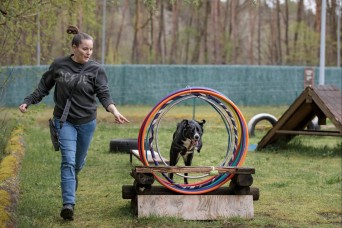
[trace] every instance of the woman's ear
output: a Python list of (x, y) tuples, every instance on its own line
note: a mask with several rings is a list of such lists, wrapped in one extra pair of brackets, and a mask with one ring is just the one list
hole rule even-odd
[(73, 43), (72, 48), (74, 51), (77, 49), (77, 46), (74, 44)]

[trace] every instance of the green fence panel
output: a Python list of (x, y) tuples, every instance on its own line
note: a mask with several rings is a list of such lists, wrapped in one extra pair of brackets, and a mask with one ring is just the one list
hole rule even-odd
[[(214, 89), (222, 93), (236, 104), (249, 106), (266, 105), (288, 105), (292, 103), (304, 89), (304, 66), (291, 67), (289, 66), (253, 66), (231, 65), (105, 65), (105, 69), (108, 76), (109, 85), (113, 98), (117, 104), (123, 104), (154, 105), (168, 94), (174, 91), (188, 87), (190, 91), (192, 87), (206, 87)], [(0, 68), (0, 102), (1, 106), (17, 106), (22, 102), (23, 98), (32, 92), (36, 87), (44, 71), (48, 69), (48, 66), (22, 66), (20, 67), (4, 67)], [(333, 85), (342, 90), (342, 69), (335, 67), (327, 67), (325, 70), (325, 85)], [(52, 105), (53, 101), (52, 90), (49, 96), (45, 98), (42, 102), (48, 105)], [(318, 85), (319, 73), (319, 68), (314, 67), (314, 84)]]

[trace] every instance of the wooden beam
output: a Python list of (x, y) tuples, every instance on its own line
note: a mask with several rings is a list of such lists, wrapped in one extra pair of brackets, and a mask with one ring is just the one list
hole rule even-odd
[(328, 136), (342, 136), (341, 132), (337, 131), (315, 131), (303, 130), (299, 131), (293, 130), (277, 130), (276, 133), (279, 134), (299, 135), (311, 135)]
[[(183, 195), (180, 193), (178, 193), (167, 188), (163, 186), (152, 186), (150, 190), (141, 192), (142, 191), (136, 192), (136, 191), (135, 187), (131, 185), (123, 185), (122, 188), (122, 198), (125, 199), (132, 199), (137, 195)], [(232, 187), (222, 186), (219, 188), (214, 190), (207, 193), (204, 194), (206, 195), (234, 195), (235, 193), (234, 189)], [(250, 190), (248, 195), (252, 195), (253, 197), (253, 201), (258, 201), (260, 197), (260, 192), (259, 188), (254, 187), (250, 187)]]
[(240, 167), (211, 167), (207, 166), (197, 167), (199, 166), (194, 167), (190, 167), (170, 166), (155, 167), (145, 166), (136, 166), (135, 168), (135, 172), (138, 173), (151, 173), (155, 172), (164, 173), (209, 173), (214, 170), (218, 172), (219, 173), (242, 174), (252, 174), (256, 173), (254, 168)]

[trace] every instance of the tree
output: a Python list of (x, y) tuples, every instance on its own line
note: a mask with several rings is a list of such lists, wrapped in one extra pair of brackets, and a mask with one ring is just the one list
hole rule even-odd
[[(299, 34), (299, 29), (302, 21), (302, 17), (304, 6), (304, 2), (303, 0), (299, 0), (298, 3), (297, 13), (296, 28), (294, 35), (294, 39), (293, 48), (294, 51), (297, 51), (297, 45), (298, 47), (297, 43)], [(296, 59), (293, 60), (296, 61)]]
[[(313, 46), (301, 43), (301, 39), (309, 34), (316, 36), (320, 31), (320, 22), (321, 0), (316, 0), (317, 7), (315, 14), (304, 7), (304, 0), (292, 1), (282, 0), (231, 0), (226, 2), (219, 0), (138, 0), (134, 1), (124, 0), (107, 1), (106, 18), (106, 63), (129, 63), (212, 64), (252, 64), (256, 63), (261, 65), (280, 64), (302, 65), (317, 58), (311, 58), (303, 53), (296, 53), (300, 50), (305, 51), (298, 45)], [(68, 25), (74, 25), (95, 38), (93, 60), (100, 59), (102, 40), (102, 1), (90, 0), (85, 4), (80, 4), (76, 1), (64, 0), (45, 1), (39, 0), (22, 1), (18, 0), (1, 0), (0, 7), (0, 65), (23, 65), (49, 64), (56, 57), (70, 54), (70, 37), (65, 31)], [(334, 12), (336, 1), (328, 1), (326, 65), (336, 65), (336, 36), (337, 22)], [(314, 50), (318, 56), (319, 50)]]
[(179, 21), (178, 23), (179, 15), (180, 1), (174, 1), (172, 5), (172, 29), (170, 54), (169, 59), (169, 63), (173, 64), (176, 63), (178, 48), (178, 37), (179, 27), (178, 29)]
[(282, 65), (282, 44), (281, 29), (280, 16), (281, 12), (280, 5), (280, 1), (278, 0), (276, 0), (276, 5), (277, 25), (277, 35), (276, 50), (277, 54), (276, 59), (277, 65)]
[(287, 61), (287, 59), (290, 54), (289, 39), (289, 8), (288, 0), (285, 0), (285, 13), (284, 17), (285, 31), (285, 54), (286, 58), (285, 59), (285, 64)]

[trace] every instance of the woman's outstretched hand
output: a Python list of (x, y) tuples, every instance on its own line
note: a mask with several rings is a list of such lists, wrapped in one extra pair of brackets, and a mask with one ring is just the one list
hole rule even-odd
[(129, 120), (122, 115), (115, 106), (114, 104), (110, 104), (107, 108), (107, 110), (111, 112), (114, 115), (115, 119), (115, 123), (120, 124), (129, 123)]
[(25, 104), (21, 104), (19, 107), (19, 110), (23, 113), (27, 112), (27, 104), (23, 103)]

